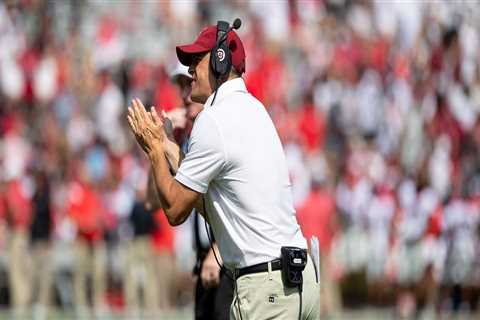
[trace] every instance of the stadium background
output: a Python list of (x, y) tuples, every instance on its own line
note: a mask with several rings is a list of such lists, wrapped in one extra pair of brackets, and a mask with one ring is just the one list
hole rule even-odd
[[(480, 287), (480, 123), (478, 115), (480, 111), (480, 7), (476, 1), (192, 1), (46, 1), (24, 0), (0, 2), (0, 305), (4, 318), (47, 315), (46, 302), (59, 318), (77, 315), (84, 318), (127, 314), (130, 301), (125, 296), (126, 283), (145, 285), (156, 299), (152, 310), (164, 318), (190, 318), (192, 296), (191, 270), (194, 262), (190, 224), (172, 229), (160, 213), (155, 213), (155, 228), (138, 237), (132, 231), (131, 211), (142, 196), (149, 164), (127, 129), (125, 114), (128, 101), (135, 96), (178, 117), (181, 100), (169, 77), (177, 65), (174, 45), (191, 41), (204, 25), (240, 17), (244, 23), (239, 32), (247, 49), (246, 81), (249, 91), (266, 105), (284, 144), (299, 218), (306, 235), (316, 234), (320, 239), (325, 290), (322, 294), (324, 311), (341, 318), (359, 317), (384, 319), (399, 315), (412, 315), (418, 308), (426, 318), (453, 313), (478, 317), (478, 291)], [(141, 241), (148, 243), (148, 254), (139, 253)], [(139, 307), (147, 315), (150, 309)]]

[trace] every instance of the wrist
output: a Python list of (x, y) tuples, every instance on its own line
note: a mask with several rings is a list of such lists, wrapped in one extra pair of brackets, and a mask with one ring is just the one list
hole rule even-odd
[(148, 155), (149, 159), (153, 162), (156, 162), (159, 158), (164, 156), (164, 150), (162, 144), (156, 144), (156, 145), (152, 147), (148, 153)]

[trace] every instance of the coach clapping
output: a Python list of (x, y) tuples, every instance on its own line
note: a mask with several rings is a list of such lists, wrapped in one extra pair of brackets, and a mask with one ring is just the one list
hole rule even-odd
[[(231, 28), (227, 22), (219, 21), (217, 25), (205, 28), (191, 45), (177, 46), (177, 56), (182, 64), (189, 66), (189, 72), (192, 76), (192, 101), (204, 104), (204, 110), (196, 117), (185, 157), (177, 154), (178, 170), (173, 177), (166, 155), (173, 153), (166, 145), (167, 139), (164, 128), (165, 118), (153, 109), (147, 111), (139, 100), (134, 100), (129, 110), (128, 121), (137, 141), (149, 157), (158, 194), (168, 220), (173, 225), (181, 224), (195, 207), (202, 212), (211, 225), (225, 267), (232, 272), (236, 285), (236, 290), (230, 313), (230, 319), (319, 319), (319, 289), (314, 267), (306, 252), (307, 244), (298, 224), (292, 202), (291, 187), (283, 149), (275, 128), (264, 106), (249, 93), (241, 76), (245, 71), (245, 53), (242, 42), (233, 29), (238, 29), (241, 23), (237, 20)], [(303, 285), (287, 275), (292, 271), (302, 273), (303, 269)]]

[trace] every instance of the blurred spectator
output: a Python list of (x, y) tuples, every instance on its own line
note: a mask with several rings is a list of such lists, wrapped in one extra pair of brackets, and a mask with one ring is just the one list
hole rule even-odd
[(331, 247), (332, 241), (338, 229), (336, 214), (335, 196), (329, 186), (325, 176), (314, 174), (312, 177), (311, 190), (309, 195), (297, 210), (297, 218), (302, 230), (302, 232), (306, 239), (311, 239), (312, 235), (318, 237), (320, 248), (320, 273), (321, 295), (322, 298), (321, 309), (322, 314), (327, 317), (338, 312), (341, 306), (340, 297), (340, 292), (333, 273), (331, 259)]
[[(76, 237), (74, 250), (75, 254), (74, 269), (74, 282), (75, 309), (81, 314), (87, 312), (89, 304), (87, 297), (90, 296), (92, 299), (91, 303), (96, 311), (102, 311), (106, 306), (105, 300), (106, 288), (106, 249), (104, 241), (104, 235), (103, 216), (104, 212), (98, 192), (92, 184), (85, 165), (81, 165), (78, 173), (70, 183), (68, 193), (68, 204), (67, 209), (70, 216), (76, 227)], [(91, 277), (92, 296), (88, 294), (88, 289), (87, 281)]]
[(27, 310), (31, 292), (31, 288), (29, 280), (27, 276), (29, 274), (29, 263), (30, 259), (29, 250), (29, 231), (31, 223), (32, 208), (31, 199), (31, 191), (29, 187), (27, 178), (8, 181), (5, 194), (6, 198), (7, 220), (9, 228), (9, 243), (7, 249), (9, 253), (8, 267), (9, 277), (9, 285), (11, 292), (13, 309), (16, 317), (24, 317)]
[[(154, 315), (157, 311), (159, 301), (158, 294), (156, 264), (151, 239), (151, 235), (155, 227), (155, 223), (153, 215), (145, 206), (146, 184), (138, 188), (134, 205), (129, 216), (129, 220), (133, 233), (133, 237), (128, 245), (127, 263), (124, 273), (124, 288), (126, 303), (130, 316), (137, 317), (141, 314), (140, 311), (144, 309), (147, 315)], [(142, 302), (140, 302), (140, 289), (142, 289)]]
[(32, 211), (31, 240), (32, 246), (31, 250), (32, 258), (32, 270), (36, 270), (32, 274), (32, 281), (30, 282), (32, 293), (32, 300), (35, 304), (35, 312), (39, 318), (45, 318), (49, 307), (52, 301), (52, 290), (53, 270), (51, 250), (51, 233), (53, 229), (53, 219), (51, 207), (51, 195), (49, 178), (45, 171), (41, 169), (35, 169), (39, 171), (34, 172), (34, 192), (32, 202)]
[(98, 86), (99, 93), (94, 111), (94, 118), (96, 122), (96, 129), (99, 138), (106, 142), (112, 152), (119, 154), (125, 151), (126, 145), (125, 132), (121, 128), (121, 116), (123, 115), (124, 103), (123, 97), (121, 92), (117, 85), (112, 81), (110, 72), (107, 70), (100, 70), (98, 77)]
[(161, 209), (154, 213), (154, 217), (157, 227), (154, 231), (152, 236), (153, 246), (153, 257), (155, 261), (155, 267), (159, 296), (159, 306), (161, 310), (168, 310), (172, 308), (174, 304), (173, 296), (176, 289), (176, 263), (174, 253), (174, 240), (175, 236), (173, 228), (170, 226), (166, 217)]

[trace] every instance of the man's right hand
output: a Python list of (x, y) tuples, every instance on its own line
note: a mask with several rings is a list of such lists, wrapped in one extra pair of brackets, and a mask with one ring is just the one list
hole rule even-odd
[[(207, 288), (218, 287), (220, 280), (220, 270), (221, 268), (217, 262), (214, 255), (214, 254), (211, 248), (207, 255), (202, 264), (200, 275), (200, 279), (199, 279), (202, 283), (203, 287)], [(220, 261), (222, 259), (219, 257)]]

